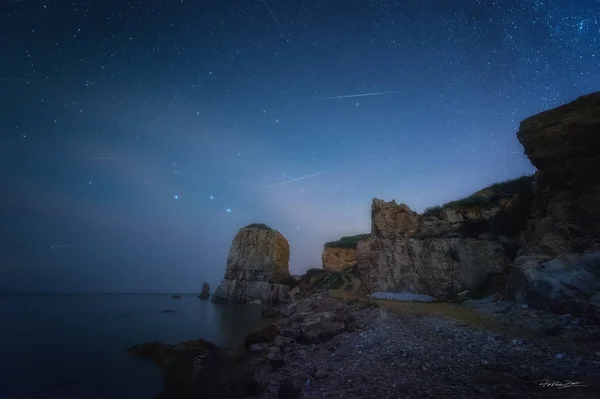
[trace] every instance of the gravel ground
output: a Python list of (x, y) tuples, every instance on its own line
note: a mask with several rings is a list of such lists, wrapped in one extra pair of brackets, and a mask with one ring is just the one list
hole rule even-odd
[(587, 342), (600, 343), (600, 326), (594, 325), (590, 325), (583, 319), (567, 314), (559, 315), (543, 310), (536, 310), (524, 305), (513, 302), (500, 300), (495, 300), (494, 295), (480, 300), (468, 300), (463, 303), (464, 307), (475, 310), (484, 314), (493, 319), (513, 325), (522, 327), (541, 334), (541, 335), (560, 336), (566, 340), (583, 343)]
[[(543, 336), (535, 340), (521, 339), (462, 324), (439, 316), (402, 316), (380, 309), (365, 309), (351, 308), (356, 318), (356, 325), (363, 327), (357, 331), (343, 332), (326, 343), (306, 345), (293, 342), (281, 350), (271, 346), (268, 355), (264, 353), (254, 354), (250, 361), (256, 365), (257, 379), (268, 386), (261, 398), (342, 398), (346, 399), (381, 398), (546, 398), (562, 397), (577, 398), (598, 398), (600, 390), (600, 352), (576, 350), (569, 352), (561, 351)], [(292, 382), (297, 394), (279, 392), (281, 387)], [(492, 309), (496, 306), (485, 302), (467, 304)], [(280, 360), (277, 367), (272, 362), (273, 354)]]

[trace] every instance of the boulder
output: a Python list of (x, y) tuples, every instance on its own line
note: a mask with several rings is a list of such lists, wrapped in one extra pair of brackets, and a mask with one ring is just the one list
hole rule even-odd
[(247, 335), (244, 340), (244, 344), (245, 348), (249, 348), (252, 344), (271, 343), (279, 334), (279, 327), (275, 324), (271, 324), (263, 328)]
[(285, 237), (278, 232), (264, 225), (251, 225), (241, 229), (236, 235), (230, 249), (224, 278), (212, 296), (212, 301), (233, 301), (246, 303), (252, 301), (259, 300), (265, 303), (275, 303), (287, 300), (290, 287), (284, 283), (289, 277), (289, 245)]
[(302, 325), (302, 340), (308, 343), (316, 344), (328, 341), (346, 330), (343, 322), (323, 320)]
[(160, 367), (166, 370), (163, 389), (157, 398), (162, 399), (191, 399), (200, 397), (208, 399), (215, 399), (219, 398), (234, 399), (246, 397), (250, 395), (258, 395), (263, 390), (253, 377), (237, 368), (234, 359), (225, 353), (213, 343), (202, 339), (197, 339), (173, 345), (156, 342), (152, 342), (132, 347), (127, 351), (137, 356), (153, 359)]
[(551, 258), (546, 255), (526, 255), (518, 257), (515, 261), (515, 265), (511, 274), (511, 283), (515, 288), (514, 297), (517, 301), (524, 302), (535, 308), (556, 307), (557, 303), (572, 300), (588, 300), (593, 301), (600, 292), (600, 250), (583, 254), (571, 253), (561, 255), (555, 258)]

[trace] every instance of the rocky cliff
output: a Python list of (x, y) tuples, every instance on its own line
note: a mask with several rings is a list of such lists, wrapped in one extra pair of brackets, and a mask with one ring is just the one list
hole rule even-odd
[(533, 185), (534, 202), (526, 229), (520, 237), (519, 243), (521, 247), (512, 272), (510, 292), (518, 300), (527, 302), (536, 307), (551, 307), (561, 312), (580, 313), (586, 311), (597, 312), (591, 304), (598, 304), (600, 286), (600, 91), (576, 99), (572, 102), (528, 118), (521, 122), (517, 137), (525, 149), (525, 153), (537, 170)]
[(327, 242), (324, 246), (324, 249), (322, 255), (322, 268), (326, 270), (335, 272), (344, 270), (352, 267), (356, 265), (356, 251), (357, 243), (361, 240), (368, 238), (370, 234), (357, 234), (359, 235), (346, 236), (336, 241)]
[(325, 247), (322, 254), (322, 267), (327, 270), (334, 271), (339, 271), (356, 265), (356, 249), (352, 248), (345, 248)]
[(235, 301), (244, 303), (255, 300), (260, 300), (266, 303), (285, 301), (289, 288), (284, 282), (289, 276), (289, 257), (290, 253), (288, 241), (283, 235), (267, 226), (254, 224), (243, 228), (236, 234), (229, 252), (225, 274), (224, 278), (212, 296), (212, 301)]
[(525, 119), (521, 124), (517, 136), (532, 164), (538, 169), (534, 176), (493, 185), (465, 199), (453, 202), (418, 215), (405, 205), (374, 199), (372, 205), (372, 237), (358, 243), (356, 255), (359, 272), (367, 291), (413, 292), (431, 295), (439, 299), (449, 299), (462, 290), (479, 290), (495, 286), (510, 297), (537, 307), (549, 307), (564, 313), (597, 313), (600, 298), (600, 92), (581, 97), (570, 103)]
[(404, 204), (374, 199), (372, 203), (372, 231), (371, 238), (359, 242), (357, 248), (357, 259), (359, 274), (367, 291), (398, 292), (411, 292), (430, 295), (439, 300), (450, 299), (463, 290), (476, 290), (493, 283), (507, 273), (514, 240), (509, 236), (499, 234), (509, 230), (496, 227), (502, 219), (519, 201), (519, 193), (509, 193), (497, 198), (488, 198), (485, 206), (466, 206), (436, 210), (420, 216)]

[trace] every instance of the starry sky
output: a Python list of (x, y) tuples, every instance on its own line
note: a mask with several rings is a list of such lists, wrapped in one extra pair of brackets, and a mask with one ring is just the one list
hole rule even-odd
[(299, 274), (311, 267), (319, 267), (323, 242), (370, 231), (370, 205), (373, 197), (404, 202), (417, 211), (467, 195), (487, 185), (534, 171), (515, 136), (521, 119), (600, 89), (600, 0), (433, 0), (421, 1), (349, 0), (218, 0), (124, 1), (0, 0), (0, 291), (27, 292), (198, 292), (205, 280), (215, 287), (223, 276), (229, 247), (238, 229), (252, 222), (265, 223), (283, 233), (291, 245), (290, 272)]

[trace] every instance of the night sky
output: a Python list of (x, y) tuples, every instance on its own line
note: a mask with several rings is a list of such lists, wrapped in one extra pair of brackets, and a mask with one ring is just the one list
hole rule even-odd
[(407, 203), (414, 211), (462, 197), (494, 182), (534, 171), (515, 136), (521, 119), (600, 88), (600, 1), (596, 0), (449, 0), (427, 1), (341, 0), (73, 1), (0, 0), (0, 291), (49, 292), (198, 292), (206, 279), (215, 288), (224, 273), (229, 246), (238, 229), (252, 222), (265, 223), (286, 235), (291, 247), (290, 271), (298, 274), (310, 267), (319, 267), (323, 242), (370, 231), (370, 205), (373, 197)]

